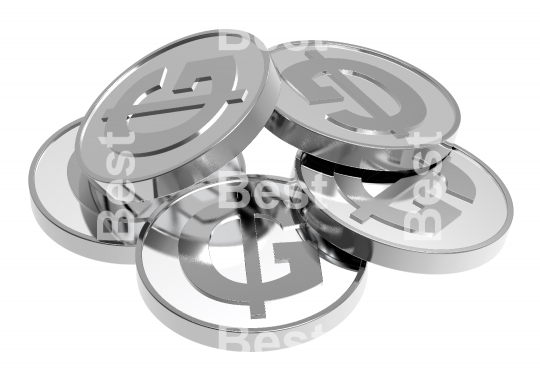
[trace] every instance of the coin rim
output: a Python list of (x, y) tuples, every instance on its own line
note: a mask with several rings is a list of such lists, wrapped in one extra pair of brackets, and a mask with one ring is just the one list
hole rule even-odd
[(44, 153), (52, 144), (74, 128), (80, 126), (82, 118), (80, 118), (63, 127), (47, 139), (37, 152), (34, 157), (29, 170), (28, 180), (32, 209), (35, 218), (39, 225), (46, 234), (59, 245), (72, 252), (81, 256), (95, 260), (109, 263), (128, 264), (134, 264), (134, 245), (132, 246), (110, 243), (101, 242), (94, 238), (79, 232), (67, 226), (60, 222), (53, 216), (47, 210), (42, 203), (37, 192), (35, 182), (35, 172), (37, 171), (38, 165)]

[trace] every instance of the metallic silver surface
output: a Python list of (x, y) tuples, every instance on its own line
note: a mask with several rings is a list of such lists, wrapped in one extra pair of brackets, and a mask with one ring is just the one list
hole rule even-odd
[(352, 270), (358, 270), (365, 261), (358, 258), (338, 248), (318, 234), (318, 233), (309, 226), (305, 225), (298, 229), (297, 232), (304, 241), (308, 242), (318, 249), (319, 249), (319, 256), (323, 259), (340, 267)]
[[(133, 199), (129, 202), (124, 202), (112, 199), (106, 190), (106, 186), (104, 186), (83, 174), (79, 167), (73, 154), (70, 159), (68, 166), (68, 178), (73, 191), (79, 200), (84, 203), (88, 200), (92, 200), (92, 207), (97, 207), (97, 212), (106, 211), (110, 211), (115, 213), (119, 210), (127, 210), (134, 215), (135, 222), (143, 223), (161, 204), (169, 199), (174, 193), (152, 199), (144, 199), (135, 193)], [(239, 173), (244, 174), (246, 170), (245, 161), (241, 153), (235, 158), (204, 180), (211, 180), (227, 174), (233, 175)]]
[[(358, 302), (366, 284), (365, 261), (354, 271), (343, 268), (319, 258), (318, 250), (303, 240), (297, 231), (305, 225), (296, 208), (300, 203), (294, 181), (273, 177), (251, 175), (200, 183), (182, 192), (160, 207), (143, 227), (137, 245), (137, 266), (139, 287), (144, 300), (155, 316), (171, 329), (189, 339), (208, 346), (237, 351), (261, 351), (288, 347), (311, 339), (331, 329), (346, 317)], [(260, 191), (264, 191), (263, 203), (268, 205), (261, 205), (257, 198)], [(261, 184), (273, 187), (268, 190), (261, 188)]]
[[(311, 228), (327, 241), (346, 252), (361, 259), (399, 270), (423, 273), (449, 273), (467, 270), (481, 265), (493, 258), (502, 247), (513, 218), (513, 207), (510, 195), (503, 183), (490, 168), (469, 153), (456, 146), (445, 145), (449, 153), (447, 157), (438, 167), (420, 175), (405, 177), (389, 183), (369, 183), (365, 181), (368, 174), (362, 176), (361, 170), (351, 169), (298, 152), (295, 167), (299, 183), (309, 197), (309, 203), (302, 211), (302, 215)], [(420, 202), (426, 198), (432, 202), (425, 204)], [(423, 216), (426, 220), (422, 228), (421, 221)]]
[(283, 83), (276, 108), (266, 127), (277, 136), (303, 151), (329, 161), (357, 168), (380, 171), (390, 171), (413, 170), (413, 157), (420, 152), (422, 156), (431, 150), (437, 151), (442, 159), (449, 150), (439, 145), (443, 142), (453, 142), (460, 122), (460, 113), (457, 104), (449, 93), (436, 81), (425, 73), (409, 64), (383, 53), (357, 46), (340, 43), (323, 41), (317, 42), (311, 41), (285, 44), (272, 48), (271, 57), (282, 78)]
[[(229, 30), (215, 30), (189, 36), (165, 46), (145, 57), (124, 72), (104, 91), (90, 108), (81, 125), (77, 138), (75, 156), (84, 174), (93, 179), (104, 188), (110, 186), (136, 194), (137, 202), (160, 197), (176, 192), (208, 177), (241, 153), (262, 129), (273, 110), (279, 94), (280, 80), (263, 44), (251, 34)], [(223, 48), (223, 41), (243, 46), (237, 49)], [(134, 159), (133, 165), (120, 161), (121, 157)], [(123, 164), (125, 171), (115, 169)]]
[[(140, 220), (154, 207), (159, 205), (161, 199), (147, 201), (133, 224), (132, 241), (114, 239), (105, 239), (104, 236), (112, 233), (111, 224), (98, 215), (106, 210), (112, 210), (116, 213), (121, 207), (101, 207), (102, 202), (96, 201), (96, 193), (88, 178), (80, 171), (74, 157), (76, 135), (82, 119), (78, 119), (61, 129), (48, 139), (36, 154), (30, 168), (29, 183), (33, 213), (40, 226), (53, 240), (70, 251), (89, 258), (101, 261), (124, 264), (134, 264), (136, 235), (144, 223)], [(233, 170), (237, 168), (245, 172), (245, 163), (241, 155), (221, 170), (229, 168)], [(142, 208), (143, 203), (123, 207), (129, 210)], [(123, 230), (122, 218), (119, 218), (120, 226), (119, 231)], [(98, 222), (102, 227), (102, 235), (98, 230)]]

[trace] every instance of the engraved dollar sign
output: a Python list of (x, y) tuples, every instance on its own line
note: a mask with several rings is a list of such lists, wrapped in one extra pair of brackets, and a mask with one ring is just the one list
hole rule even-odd
[(105, 134), (112, 133), (116, 136), (128, 136), (130, 132), (128, 126), (130, 118), (145, 117), (174, 112), (201, 109), (196, 115), (180, 126), (174, 127), (156, 132), (140, 133), (130, 145), (120, 145), (117, 151), (113, 145), (112, 149), (118, 152), (128, 150), (136, 156), (144, 156), (162, 153), (191, 141), (211, 126), (215, 117), (219, 115), (228, 104), (241, 103), (245, 100), (248, 90), (236, 90), (237, 76), (236, 63), (232, 55), (199, 61), (193, 61), (186, 64), (172, 91), (176, 95), (193, 91), (199, 82), (212, 81), (212, 92), (206, 95), (177, 98), (162, 101), (139, 104), (145, 97), (158, 90), (162, 89), (167, 73), (167, 68), (160, 68), (146, 75), (133, 84), (118, 101), (114, 108), (106, 110), (102, 116), (102, 120), (106, 123)]
[[(357, 103), (367, 111), (371, 117), (363, 117), (346, 109), (326, 114), (326, 120), (340, 127), (351, 131), (360, 132), (364, 131), (383, 134), (390, 133), (397, 138), (406, 137), (410, 131), (418, 127), (427, 115), (427, 108), (421, 97), (406, 83), (392, 74), (386, 71), (369, 64), (358, 61), (339, 58), (326, 58), (317, 50), (305, 51), (306, 60), (286, 68), (282, 73), (285, 81), (311, 105), (318, 105), (328, 103), (341, 102), (345, 99), (336, 89), (330, 86), (321, 87), (313, 79), (322, 74), (326, 75), (340, 88)], [(371, 82), (383, 90), (395, 100), (400, 109), (398, 113), (390, 116), (374, 101), (354, 84), (347, 76), (356, 76)]]
[[(362, 182), (338, 173), (334, 173), (334, 179), (344, 198), (358, 208), (349, 217), (361, 224), (373, 219), (392, 227), (405, 231), (427, 236), (432, 236), (446, 227), (461, 215), (461, 211), (443, 200), (436, 200), (434, 204), (422, 205), (414, 195), (414, 185), (422, 180), (426, 183), (423, 187), (431, 187), (435, 183), (443, 182), (446, 189), (444, 193), (455, 197), (467, 203), (473, 203), (476, 195), (476, 188), (471, 178), (451, 161), (449, 156), (443, 163), (439, 172), (431, 171), (424, 175), (419, 175), (402, 179), (394, 183), (374, 198), (365, 189)], [(390, 204), (412, 195), (413, 204), (421, 209), (415, 215), (416, 220), (429, 210), (435, 210), (440, 216), (441, 223), (437, 226), (434, 222), (429, 222), (425, 228), (421, 228), (420, 221), (406, 221), (409, 212), (391, 206)]]
[[(288, 227), (297, 228), (291, 216), (279, 216), (279, 221), (264, 214), (237, 212), (232, 209), (219, 208), (218, 203), (202, 209), (185, 224), (178, 245), (180, 264), (185, 274), (194, 287), (209, 298), (230, 304), (246, 305), (250, 307), (251, 319), (257, 319), (266, 318), (265, 301), (269, 301), (288, 297), (308, 290), (322, 283), (322, 276), (318, 251), (307, 243), (301, 242), (273, 243), (275, 262), (288, 262), (290, 266), (290, 273), (281, 278), (266, 282), (262, 282), (256, 232), (256, 218), (262, 218), (271, 220), (277, 223), (284, 229)], [(233, 217), (239, 217), (241, 226), (247, 284), (237, 282), (224, 277), (211, 262), (209, 244), (212, 233), (218, 226)], [(217, 222), (215, 218), (222, 218)]]

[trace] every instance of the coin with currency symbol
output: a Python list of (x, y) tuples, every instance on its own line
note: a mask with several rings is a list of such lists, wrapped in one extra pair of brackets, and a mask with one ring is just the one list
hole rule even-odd
[[(117, 201), (123, 201), (126, 196), (136, 201), (145, 201), (176, 192), (206, 178), (236, 157), (261, 131), (274, 108), (279, 94), (280, 80), (263, 44), (251, 34), (232, 30), (216, 30), (192, 35), (168, 44), (140, 60), (118, 77), (98, 98), (90, 108), (80, 127), (76, 144), (76, 160), (82, 171), (104, 189), (111, 185), (117, 186), (106, 191)], [(111, 191), (127, 191), (115, 196)]]
[(307, 241), (297, 231), (306, 225), (296, 210), (307, 202), (295, 181), (270, 176), (248, 175), (200, 183), (173, 198), (154, 213), (142, 229), (137, 248), (137, 265), (140, 291), (150, 310), (168, 327), (189, 339), (209, 346), (236, 351), (265, 351), (292, 346), (312, 339), (334, 327), (349, 313), (358, 302), (365, 285), (365, 262), (359, 263), (356, 269), (344, 268), (320, 255), (316, 243)]
[(352, 167), (378, 171), (401, 171), (414, 170), (414, 159), (419, 152), (422, 157), (430, 151), (438, 151), (441, 161), (448, 151), (439, 144), (454, 140), (460, 121), (460, 112), (452, 96), (436, 81), (425, 73), (409, 64), (388, 55), (361, 47), (340, 43), (320, 41), (290, 43), (273, 47), (271, 56), (283, 80), (283, 84), (275, 112), (266, 125), (269, 130), (287, 142), (303, 151), (329, 161)]
[(356, 169), (326, 161), (298, 151), (294, 170), (301, 186), (309, 197), (309, 203), (301, 211), (303, 217), (309, 225), (309, 229), (328, 242), (358, 259), (405, 271), (424, 273), (447, 273), (467, 270), (479, 266), (492, 259), (502, 248), (513, 217), (513, 206), (511, 197), (504, 184), (491, 169), (471, 154), (456, 146), (445, 145), (448, 149), (447, 158), (433, 169), (401, 178), (395, 173)]
[[(173, 194), (198, 182), (224, 172), (234, 173), (245, 171), (245, 163), (240, 153), (264, 126), (273, 109), (278, 96), (280, 81), (263, 44), (252, 35), (237, 31), (217, 30), (197, 34), (175, 41), (140, 60), (115, 80), (99, 97), (82, 120), (74, 122), (55, 134), (38, 153), (31, 167), (29, 182), (36, 218), (49, 235), (63, 246), (79, 254), (98, 260), (119, 263), (133, 263), (136, 237), (142, 225), (149, 215)], [(56, 179), (42, 178), (55, 175)]]

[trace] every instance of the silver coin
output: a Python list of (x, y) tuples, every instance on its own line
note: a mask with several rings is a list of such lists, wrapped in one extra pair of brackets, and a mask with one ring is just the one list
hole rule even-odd
[(379, 173), (374, 175), (372, 171), (353, 169), (322, 160), (301, 152), (297, 154), (295, 169), (300, 184), (309, 197), (309, 203), (302, 211), (302, 216), (313, 230), (330, 243), (357, 258), (399, 270), (422, 273), (449, 273), (467, 270), (483, 264), (493, 258), (502, 248), (513, 217), (513, 204), (509, 193), (503, 183), (491, 169), (465, 150), (456, 146), (445, 145), (448, 149), (448, 156), (435, 168), (417, 175), (401, 177), (395, 173)]
[(171, 43), (146, 56), (122, 73), (98, 98), (90, 108), (79, 129), (76, 146), (76, 159), (84, 174), (94, 180), (118, 202), (144, 201), (176, 192), (208, 177), (237, 156), (260, 132), (273, 111), (279, 94), (280, 80), (263, 44), (251, 34), (230, 30), (215, 30), (192, 35)]
[[(89, 179), (79, 170), (74, 157), (75, 142), (81, 119), (78, 119), (59, 130), (47, 140), (34, 157), (29, 174), (29, 186), (33, 213), (38, 223), (47, 234), (60, 245), (75, 253), (92, 259), (114, 263), (134, 264), (136, 237), (144, 222), (137, 218), (130, 222), (126, 220), (129, 207), (123, 212), (114, 211), (121, 214), (116, 218), (113, 213), (101, 208)], [(240, 155), (220, 170), (245, 171), (245, 163)], [(161, 199), (168, 199), (168, 195)], [(141, 215), (146, 214), (142, 210)]]
[(146, 304), (158, 319), (172, 330), (191, 340), (208, 346), (235, 351), (266, 351), (292, 346), (312, 339), (330, 330), (347, 316), (358, 303), (366, 283), (365, 262), (355, 271), (340, 267), (320, 257), (317, 249), (302, 239), (297, 230), (305, 225), (297, 210), (306, 200), (298, 195), (303, 193), (295, 188), (296, 181), (257, 175), (250, 175), (201, 183), (177, 195), (155, 212), (143, 228), (137, 246), (137, 264), (139, 289)]
[(451, 142), (455, 138), (460, 120), (459, 108), (449, 92), (430, 76), (410, 64), (380, 52), (353, 45), (323, 41), (285, 43), (272, 49), (271, 57), (282, 78), (283, 83), (276, 109), (267, 125), (268, 129), (283, 140), (303, 151), (329, 161), (357, 168), (381, 171), (413, 170), (414, 157), (420, 152), (422, 156), (433, 150), (443, 158), (448, 150), (440, 146), (442, 142)]

